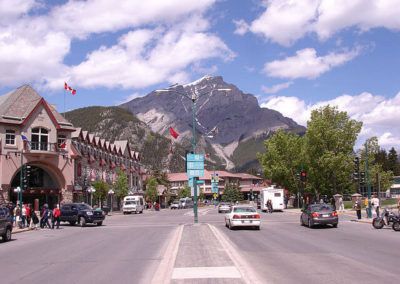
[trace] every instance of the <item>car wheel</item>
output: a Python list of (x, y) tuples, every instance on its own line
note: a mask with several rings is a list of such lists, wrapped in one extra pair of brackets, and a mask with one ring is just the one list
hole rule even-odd
[(126, 213), (128, 212), (123, 212), (124, 215), (128, 214)]
[(333, 228), (337, 228), (338, 227), (338, 223), (334, 223), (336, 224), (332, 224)]
[(7, 227), (9, 228), (6, 228), (6, 230), (3, 236), (2, 237), (3, 241), (6, 242), (11, 240), (11, 236), (12, 232), (11, 228)]
[(232, 225), (230, 221), (229, 220), (228, 228), (231, 230), (233, 230), (234, 227)]
[(98, 226), (102, 226), (102, 222), (98, 222), (97, 225)]
[(81, 227), (85, 227), (86, 225), (86, 221), (84, 217), (80, 217), (79, 220), (80, 225)]
[(68, 223), (72, 226), (73, 226), (77, 223), (75, 221), (71, 221)]
[(311, 219), (308, 219), (308, 227), (310, 228), (314, 227), (313, 226)]

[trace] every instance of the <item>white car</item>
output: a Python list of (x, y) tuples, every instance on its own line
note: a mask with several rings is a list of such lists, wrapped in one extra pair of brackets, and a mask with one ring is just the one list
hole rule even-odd
[(254, 207), (246, 205), (236, 205), (231, 207), (231, 209), (229, 213), (225, 215), (225, 225), (231, 230), (236, 227), (253, 227), (259, 230), (261, 223), (260, 215)]

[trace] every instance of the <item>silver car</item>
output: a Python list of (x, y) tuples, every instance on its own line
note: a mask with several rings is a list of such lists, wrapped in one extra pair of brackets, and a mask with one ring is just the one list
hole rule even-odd
[(226, 202), (221, 202), (218, 207), (218, 213), (225, 213), (230, 212), (231, 206), (231, 204)]

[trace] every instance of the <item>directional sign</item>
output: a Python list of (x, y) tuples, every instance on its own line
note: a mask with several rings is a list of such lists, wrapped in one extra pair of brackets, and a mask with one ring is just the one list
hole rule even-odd
[(212, 186), (211, 190), (212, 188), (212, 193), (218, 193), (218, 183), (214, 183), (214, 182), (210, 185)]
[(204, 176), (204, 155), (200, 154), (194, 154), (188, 153), (186, 156), (187, 170), (187, 174), (189, 178), (192, 177), (199, 177)]

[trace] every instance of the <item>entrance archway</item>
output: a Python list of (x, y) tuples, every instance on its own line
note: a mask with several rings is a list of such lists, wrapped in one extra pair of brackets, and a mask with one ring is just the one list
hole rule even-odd
[[(27, 172), (30, 174), (24, 176), (27, 181), (22, 194), (22, 204), (30, 204), (35, 207), (39, 206), (40, 207), (47, 203), (51, 209), (52, 208), (61, 201), (61, 189), (65, 183), (63, 176), (54, 169), (47, 165), (41, 164), (29, 163)], [(18, 200), (18, 194), (14, 190), (15, 188), (20, 187), (21, 181), (21, 168), (15, 175), (11, 182), (10, 199), (15, 205)]]

